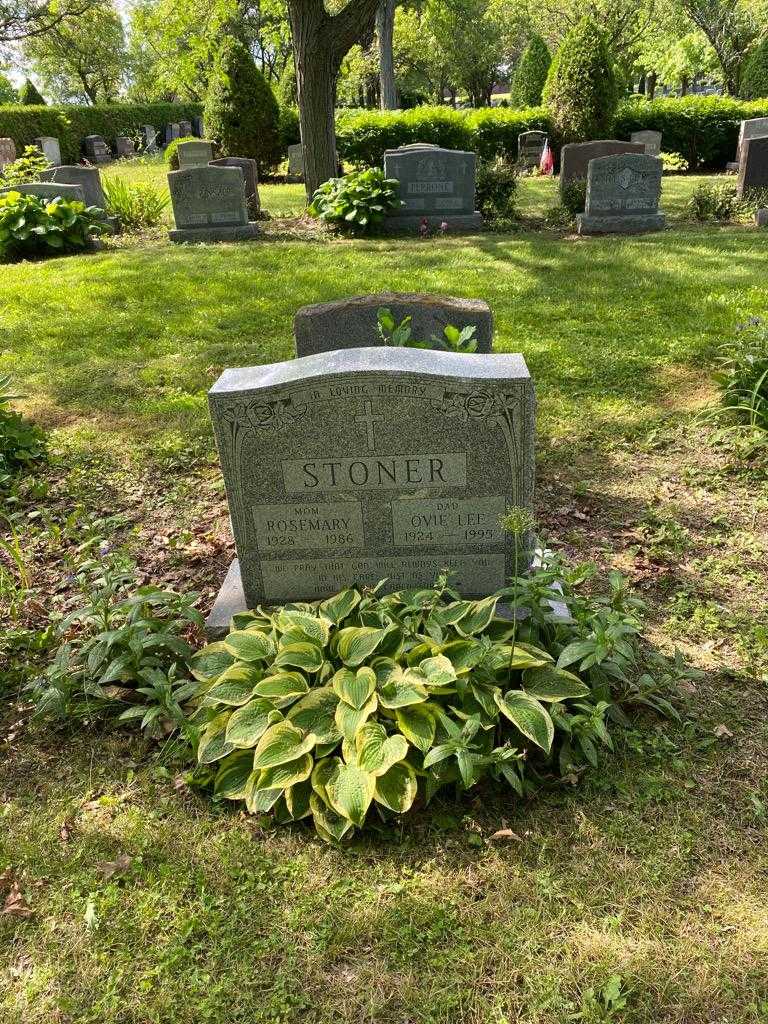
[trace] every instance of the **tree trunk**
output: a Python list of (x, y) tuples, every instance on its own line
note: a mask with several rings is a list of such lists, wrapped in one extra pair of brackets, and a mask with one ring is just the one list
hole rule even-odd
[(687, 75), (682, 75), (681, 80), (681, 97), (687, 96), (689, 85), (689, 79)]
[(376, 12), (376, 30), (379, 54), (380, 109), (385, 110), (398, 109), (398, 100), (395, 80), (393, 47), (393, 35), (396, 0), (380, 0)]
[(639, 81), (638, 86), (638, 95), (645, 95), (646, 91), (646, 76), (645, 72), (641, 72)]
[(296, 62), (297, 91), (304, 165), (305, 187), (309, 198), (321, 184), (337, 174), (334, 113), (336, 81), (344, 56), (369, 27), (375, 15), (378, 0), (350, 0), (335, 17), (328, 14), (322, 0), (287, 0)]
[(655, 94), (657, 76), (656, 72), (651, 72), (647, 78), (646, 87), (648, 99), (653, 101)]

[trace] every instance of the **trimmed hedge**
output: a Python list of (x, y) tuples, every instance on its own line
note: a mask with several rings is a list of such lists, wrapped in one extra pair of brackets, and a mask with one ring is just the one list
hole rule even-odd
[(58, 138), (64, 163), (78, 162), (82, 156), (81, 142), (87, 135), (98, 134), (103, 136), (108, 145), (113, 146), (117, 135), (135, 136), (146, 123), (160, 130), (165, 124), (187, 120), (202, 113), (202, 105), (193, 103), (183, 104), (158, 103), (154, 104), (116, 104), (93, 106), (30, 106), (10, 105), (0, 107), (0, 137), (11, 137), (20, 153), (25, 146), (32, 145), (36, 136), (52, 136)]
[[(337, 115), (337, 142), (340, 158), (357, 165), (382, 165), (384, 150), (420, 141), (435, 143), (448, 148), (473, 150), (486, 159), (501, 157), (516, 159), (518, 134), (534, 128), (547, 131), (556, 152), (559, 145), (549, 112), (543, 107), (518, 110), (503, 108), (485, 108), (473, 110), (456, 110), (446, 107), (424, 106), (405, 111), (384, 112), (364, 110), (342, 110)], [(632, 131), (650, 129), (662, 131), (664, 152), (679, 152), (688, 161), (691, 169), (706, 168), (722, 170), (735, 156), (740, 120), (768, 115), (768, 99), (750, 102), (721, 97), (691, 97), (650, 100), (639, 98), (625, 101), (618, 109), (612, 137), (628, 139)]]

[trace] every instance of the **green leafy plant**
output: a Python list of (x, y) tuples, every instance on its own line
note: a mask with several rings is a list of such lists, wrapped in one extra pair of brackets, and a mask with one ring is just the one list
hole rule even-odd
[(510, 101), (513, 106), (519, 108), (537, 107), (541, 104), (543, 91), (552, 59), (548, 47), (540, 35), (536, 34), (531, 37), (516, 66), (510, 90)]
[(480, 161), (477, 167), (476, 178), (476, 204), (488, 226), (497, 229), (508, 228), (516, 219), (515, 198), (518, 181), (518, 174), (515, 166), (500, 159), (492, 161)]
[(473, 353), (477, 351), (476, 325), (468, 325), (461, 330), (453, 325), (445, 325), (442, 338), (432, 335), (430, 341), (421, 341), (412, 337), (411, 332), (412, 317), (406, 316), (398, 325), (389, 309), (382, 307), (377, 310), (377, 329), (382, 344), (395, 347), (407, 347), (425, 349), (438, 349), (461, 353)]
[(12, 162), (4, 166), (0, 172), (0, 186), (11, 186), (40, 180), (40, 174), (51, 166), (48, 160), (36, 146), (26, 146), (23, 151), (22, 155)]
[(740, 203), (736, 193), (736, 186), (729, 184), (712, 184), (703, 180), (695, 188), (688, 202), (688, 208), (695, 220), (702, 222), (711, 221), (726, 222), (736, 219), (740, 211)]
[(592, 139), (609, 138), (618, 101), (618, 92), (614, 70), (614, 62), (604, 33), (592, 18), (584, 17), (565, 36), (551, 64), (543, 93), (543, 102), (550, 111), (557, 134), (562, 142), (580, 142)]
[(20, 104), (30, 106), (42, 106), (46, 104), (45, 99), (28, 77), (18, 91)]
[(768, 96), (768, 38), (764, 38), (747, 54), (742, 67), (739, 86), (740, 95), (745, 99), (756, 100)]
[(66, 200), (59, 197), (49, 201), (37, 196), (11, 191), (0, 196), (0, 257), (5, 259), (79, 250), (86, 248), (90, 244), (92, 236), (102, 233), (104, 227), (99, 218), (100, 211), (95, 207), (86, 207), (82, 202)]
[(11, 408), (11, 403), (25, 396), (14, 392), (9, 375), (1, 375), (0, 380), (0, 491), (7, 487), (15, 473), (28, 470), (46, 458), (46, 447), (45, 436), (42, 430)]
[[(568, 775), (598, 761), (598, 749), (613, 747), (608, 725), (627, 721), (620, 704), (645, 703), (649, 686), (636, 683), (645, 665), (638, 640), (642, 603), (630, 597), (619, 576), (613, 579), (610, 593), (602, 598), (579, 598), (574, 588), (591, 574), (583, 568), (571, 574), (555, 561), (514, 579), (509, 589), (480, 601), (465, 601), (440, 578), (433, 589), (408, 590), (386, 596), (350, 588), (324, 601), (294, 604), (235, 615), (227, 638), (202, 648), (189, 663), (200, 684), (192, 720), (200, 728), (195, 781), (212, 786), (216, 798), (243, 802), (251, 813), (271, 813), (279, 823), (311, 817), (321, 838), (337, 842), (377, 816), (382, 819), (408, 812), (419, 797), (425, 804), (444, 786), (468, 790), (485, 777), (504, 782), (523, 796), (544, 776)], [(507, 600), (518, 614), (511, 619), (497, 615), (499, 600)], [(555, 614), (552, 598), (568, 603), (570, 618)]]
[(716, 415), (727, 420), (727, 424), (723, 429), (723, 435), (735, 435), (745, 445), (748, 455), (764, 449), (768, 442), (768, 326), (762, 319), (755, 317), (738, 329), (737, 337), (731, 342), (721, 347), (715, 379), (719, 387), (722, 409)]
[(161, 222), (165, 211), (169, 205), (170, 197), (166, 190), (162, 190), (150, 182), (131, 184), (120, 178), (111, 177), (106, 179), (103, 186), (107, 204), (108, 212), (118, 217), (124, 230), (134, 230), (155, 226)]
[(659, 155), (662, 162), (664, 173), (688, 172), (689, 168), (689, 163), (687, 159), (679, 153), (662, 151)]
[(582, 994), (580, 1010), (570, 1015), (568, 1019), (581, 1021), (585, 1024), (608, 1024), (619, 1019), (617, 1015), (626, 1009), (631, 992), (625, 988), (621, 975), (612, 975), (604, 985), (598, 989), (591, 987), (586, 989)]
[(572, 219), (585, 210), (586, 198), (587, 183), (585, 178), (575, 178), (568, 182), (560, 191), (560, 205), (565, 209)]
[(364, 232), (383, 223), (387, 213), (402, 206), (402, 202), (399, 198), (399, 182), (395, 179), (386, 179), (381, 168), (370, 168), (351, 172), (342, 177), (330, 179), (317, 189), (308, 208), (311, 214), (328, 223), (336, 224), (359, 232)]

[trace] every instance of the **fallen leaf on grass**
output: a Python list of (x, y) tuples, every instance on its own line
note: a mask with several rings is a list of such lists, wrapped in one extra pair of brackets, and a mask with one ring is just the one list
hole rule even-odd
[(499, 830), (498, 830), (489, 837), (489, 841), (523, 841), (522, 837), (509, 828), (504, 828)]
[(121, 875), (126, 873), (132, 863), (133, 859), (130, 855), (123, 853), (119, 855), (115, 861), (103, 861), (97, 862), (96, 866), (97, 870), (101, 873), (105, 880), (109, 880), (116, 875)]
[(59, 838), (61, 843), (65, 844), (69, 842), (71, 838), (71, 831), (73, 827), (73, 823), (68, 820), (62, 821), (59, 831)]
[(14, 881), (6, 898), (1, 912), (3, 915), (14, 916), (24, 918), (29, 918), (33, 916), (33, 910), (30, 908), (21, 892), (18, 882)]
[(713, 731), (714, 735), (719, 739), (731, 739), (734, 735), (730, 729), (725, 724), (718, 724)]

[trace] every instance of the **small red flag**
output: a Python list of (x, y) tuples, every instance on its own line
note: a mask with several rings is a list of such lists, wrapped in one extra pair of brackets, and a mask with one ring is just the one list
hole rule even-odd
[(552, 151), (547, 140), (545, 143), (542, 153), (539, 167), (540, 171), (543, 175), (552, 175), (554, 170), (554, 161)]

